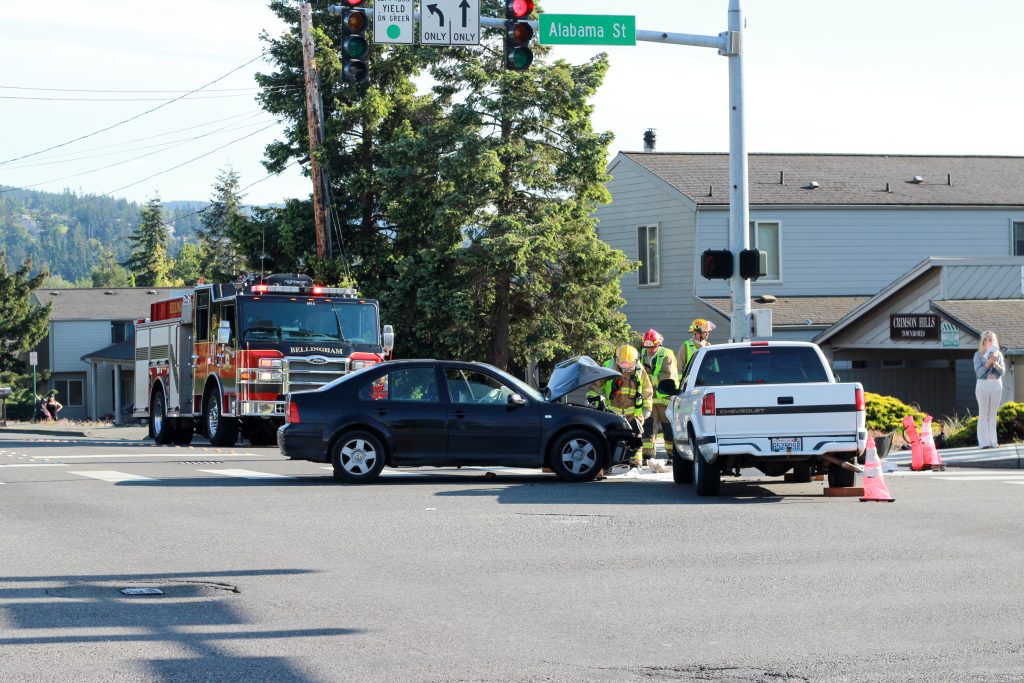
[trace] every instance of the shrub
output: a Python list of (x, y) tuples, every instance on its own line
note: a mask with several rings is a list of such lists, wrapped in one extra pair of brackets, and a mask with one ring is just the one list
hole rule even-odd
[(1024, 403), (1016, 402), (1010, 402), (1003, 405), (997, 412), (997, 437), (1000, 442), (1014, 442), (1024, 440)]
[(902, 428), (903, 418), (907, 415), (912, 415), (916, 423), (920, 426), (926, 414), (904, 403), (895, 397), (885, 396), (865, 391), (866, 413), (866, 425), (869, 430), (874, 430), (885, 433), (889, 433)]
[(977, 429), (978, 417), (973, 417), (961, 422), (960, 428), (947, 434), (945, 447), (954, 448), (973, 446), (977, 446)]

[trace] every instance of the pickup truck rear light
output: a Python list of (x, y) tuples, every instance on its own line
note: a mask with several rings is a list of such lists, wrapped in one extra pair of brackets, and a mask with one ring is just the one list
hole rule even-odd
[(707, 416), (711, 416), (715, 415), (715, 393), (707, 393), (702, 400), (701, 414)]
[(866, 410), (866, 405), (864, 393), (864, 389), (855, 389), (855, 409), (858, 411), (862, 411)]
[(768, 346), (770, 342), (764, 341), (753, 341), (755, 342), (751, 342), (751, 346)]
[(286, 416), (286, 423), (292, 424), (296, 424), (300, 423), (300, 418), (298, 409), (296, 404), (290, 401), (288, 404)]

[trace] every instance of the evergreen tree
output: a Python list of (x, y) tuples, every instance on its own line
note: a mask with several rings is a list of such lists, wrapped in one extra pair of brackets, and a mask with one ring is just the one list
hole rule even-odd
[(9, 415), (24, 417), (26, 407), (30, 413), (34, 398), (31, 394), (31, 375), (18, 355), (37, 347), (47, 335), (49, 314), (52, 304), (48, 301), (42, 306), (32, 304), (30, 296), (32, 291), (40, 286), (47, 274), (44, 270), (32, 276), (33, 263), (28, 259), (16, 270), (12, 272), (6, 266), (6, 252), (0, 251), (0, 385), (9, 386), (15, 389), (9, 402)]
[(130, 273), (118, 263), (112, 251), (105, 249), (101, 249), (100, 265), (91, 272), (91, 287), (134, 287), (134, 282)]
[(165, 286), (169, 267), (167, 252), (168, 233), (163, 221), (162, 210), (159, 197), (152, 197), (140, 210), (140, 222), (129, 238), (132, 249), (130, 258), (123, 264), (133, 276), (135, 285), (144, 287)]
[(210, 203), (201, 214), (201, 227), (197, 228), (196, 232), (202, 246), (203, 259), (199, 270), (213, 281), (224, 282), (233, 281), (245, 268), (245, 259), (243, 254), (235, 247), (231, 235), (245, 234), (250, 229), (250, 221), (243, 208), (242, 197), (239, 192), (239, 174), (229, 167), (218, 174), (214, 187), (214, 193)]
[(196, 285), (202, 274), (202, 264), (205, 255), (202, 246), (186, 241), (182, 245), (177, 257), (174, 261), (169, 273), (169, 285), (174, 286), (182, 285), (189, 286)]

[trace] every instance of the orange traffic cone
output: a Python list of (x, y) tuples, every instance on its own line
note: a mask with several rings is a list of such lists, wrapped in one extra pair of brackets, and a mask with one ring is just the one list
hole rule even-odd
[(885, 483), (877, 453), (874, 439), (869, 437), (867, 441), (866, 452), (866, 461), (864, 469), (863, 482), (864, 497), (860, 497), (860, 501), (894, 502)]
[(926, 416), (923, 422), (921, 439), (923, 447), (923, 464), (925, 469), (938, 470), (946, 469), (942, 464), (935, 445), (932, 429), (932, 416)]
[(906, 435), (910, 443), (912, 460), (910, 468), (914, 471), (920, 471), (924, 469), (923, 448), (913, 417), (909, 415), (904, 417), (903, 422)]

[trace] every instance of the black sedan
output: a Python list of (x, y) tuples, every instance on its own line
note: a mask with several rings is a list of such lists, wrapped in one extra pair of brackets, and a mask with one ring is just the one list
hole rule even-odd
[(585, 406), (558, 402), (564, 395), (591, 382), (617, 376), (618, 372), (597, 366), (590, 358), (583, 356), (559, 363), (544, 394), (497, 368), (482, 363), (429, 360), (392, 361), (354, 372), (318, 389), (290, 394), (286, 424), (278, 430), (278, 443), (283, 454), (288, 458), (332, 463), (336, 480), (354, 483), (370, 482), (379, 476), (384, 467), (475, 466), (548, 467), (567, 482), (591, 481), (602, 469), (621, 462), (628, 449), (639, 447), (639, 435), (622, 416)]

